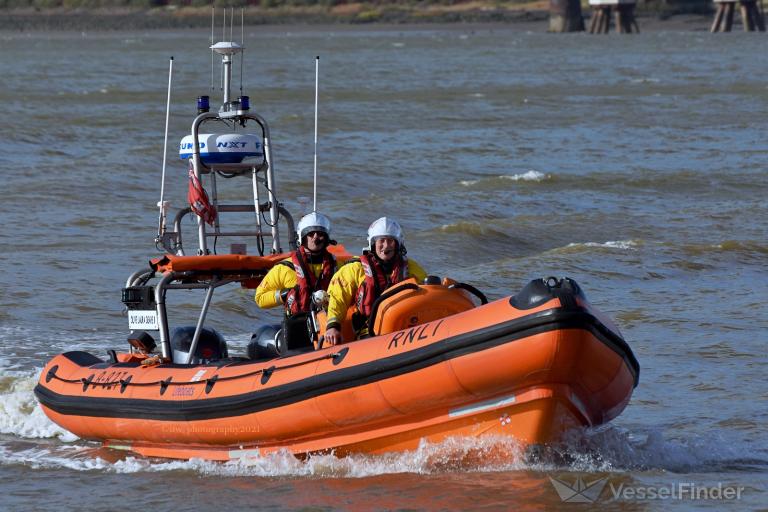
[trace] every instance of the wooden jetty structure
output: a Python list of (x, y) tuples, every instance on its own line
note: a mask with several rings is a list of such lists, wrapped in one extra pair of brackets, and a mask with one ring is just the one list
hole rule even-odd
[[(739, 0), (740, 13), (744, 31), (752, 32), (756, 30), (762, 32), (766, 31), (762, 4), (759, 8), (756, 0)], [(710, 32), (730, 32), (732, 28), (737, 1), (733, 0), (714, 0), (716, 7), (715, 17)]]
[(611, 20), (612, 12), (615, 12), (615, 26), (618, 33), (628, 34), (634, 32), (639, 34), (639, 27), (636, 21), (635, 14), (635, 8), (637, 0), (589, 0), (589, 4), (592, 9), (588, 32), (591, 34), (605, 34), (609, 33), (611, 26)]

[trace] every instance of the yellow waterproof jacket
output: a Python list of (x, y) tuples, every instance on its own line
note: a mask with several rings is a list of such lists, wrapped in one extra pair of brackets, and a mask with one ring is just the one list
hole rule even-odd
[[(339, 268), (330, 283), (328, 289), (329, 301), (327, 313), (327, 327), (342, 323), (346, 316), (348, 308), (355, 303), (359, 287), (365, 280), (365, 274), (362, 263), (357, 260), (353, 260)], [(407, 261), (408, 271), (408, 277), (414, 277), (420, 284), (426, 277), (426, 271), (416, 262), (409, 257)]]
[[(293, 263), (290, 257), (273, 266), (256, 289), (255, 296), (255, 301), (260, 308), (272, 308), (283, 304), (280, 294), (283, 290), (292, 288), (297, 285), (296, 271), (290, 266), (284, 263)], [(307, 264), (311, 272), (317, 277), (322, 273), (323, 263), (308, 263)]]

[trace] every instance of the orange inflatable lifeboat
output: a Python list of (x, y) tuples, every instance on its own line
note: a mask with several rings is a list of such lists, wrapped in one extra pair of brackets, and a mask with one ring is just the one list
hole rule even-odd
[[(555, 441), (571, 428), (601, 424), (617, 416), (627, 404), (638, 379), (639, 365), (616, 327), (589, 304), (578, 285), (570, 279), (536, 279), (515, 295), (488, 303), (482, 293), (467, 285), (430, 277), (426, 284), (405, 282), (387, 291), (376, 304), (370, 321), (371, 337), (339, 346), (282, 348), (282, 353), (269, 359), (231, 358), (219, 334), (200, 325), (186, 333), (198, 346), (187, 353), (166, 345), (159, 354), (152, 353), (153, 338), (146, 333), (134, 336), (132, 353), (114, 354), (107, 361), (82, 351), (59, 354), (43, 368), (35, 393), (45, 413), (58, 424), (82, 438), (100, 440), (108, 447), (133, 451), (146, 456), (227, 460), (286, 449), (296, 454), (331, 451), (339, 455), (354, 452), (375, 453), (416, 448), (421, 440), (438, 441), (450, 436), (508, 435), (530, 445)], [(223, 281), (255, 282), (279, 257), (226, 256), (206, 259), (209, 268), (199, 269), (201, 257), (166, 257), (152, 264), (163, 275), (153, 290), (161, 319), (165, 315), (162, 297), (172, 284)], [(168, 326), (160, 322), (161, 344), (167, 345)]]

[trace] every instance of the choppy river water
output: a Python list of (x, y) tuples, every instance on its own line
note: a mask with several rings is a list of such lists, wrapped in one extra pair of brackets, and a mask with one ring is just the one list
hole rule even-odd
[[(335, 237), (353, 251), (363, 246), (367, 223), (383, 214), (402, 222), (410, 254), (431, 272), (472, 283), (494, 299), (515, 292), (531, 279), (552, 275), (573, 277), (594, 304), (617, 321), (643, 368), (631, 402), (620, 418), (560, 448), (559, 455), (527, 460), (508, 442), (455, 440), (392, 456), (317, 457), (301, 462), (286, 454), (240, 464), (148, 460), (110, 452), (71, 436), (43, 417), (32, 392), (40, 368), (52, 355), (75, 348), (97, 352), (123, 346), (127, 327), (118, 293), (127, 276), (155, 255), (156, 203), (159, 198), (168, 58), (175, 60), (170, 148), (189, 130), (197, 96), (210, 90), (209, 34), (204, 31), (40, 34), (0, 34), (3, 109), (0, 291), (0, 510), (79, 510), (175, 510), (193, 502), (196, 509), (345, 510), (451, 510), (566, 509), (550, 480), (608, 480), (596, 506), (624, 510), (759, 509), (768, 501), (768, 384), (766, 380), (768, 226), (766, 38), (761, 34), (656, 31), (633, 36), (554, 35), (507, 26), (454, 26), (409, 29), (247, 28), (243, 84), (254, 108), (271, 122), (279, 197), (296, 217), (301, 214), (299, 198), (312, 196), (314, 55), (321, 55), (319, 205), (335, 222)], [(229, 292), (213, 322), (230, 341), (231, 351), (243, 350), (250, 331), (263, 317), (246, 293)], [(738, 499), (649, 496), (643, 489), (682, 489), (686, 486), (742, 488)], [(167, 191), (176, 207), (185, 202), (186, 167), (169, 157)]]

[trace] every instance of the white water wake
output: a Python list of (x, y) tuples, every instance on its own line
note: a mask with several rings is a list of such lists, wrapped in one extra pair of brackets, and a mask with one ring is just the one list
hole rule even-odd
[(540, 182), (545, 181), (551, 178), (551, 174), (547, 174), (534, 170), (530, 170), (524, 173), (508, 175), (500, 175), (492, 177), (472, 180), (463, 180), (459, 182), (462, 186), (469, 187), (479, 184), (486, 184), (491, 185), (499, 180), (519, 181), (530, 182)]
[(0, 434), (9, 434), (27, 439), (56, 438), (66, 442), (74, 440), (78, 438), (50, 421), (39, 406), (33, 392), (38, 379), (39, 370), (34, 372), (10, 370), (4, 365), (4, 361), (0, 360)]

